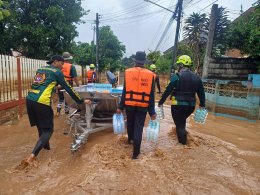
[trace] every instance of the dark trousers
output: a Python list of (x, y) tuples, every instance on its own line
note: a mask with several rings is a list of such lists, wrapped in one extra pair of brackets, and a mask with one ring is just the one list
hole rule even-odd
[(186, 120), (193, 112), (195, 108), (195, 106), (185, 106), (178, 105), (174, 106), (171, 106), (171, 109), (172, 117), (176, 126), (176, 131), (178, 139), (179, 142), (185, 145), (187, 141), (186, 125)]
[[(58, 91), (58, 97), (59, 101), (58, 99), (58, 105), (57, 106), (58, 110), (57, 111), (59, 112), (61, 110), (62, 106), (63, 103), (65, 98), (64, 99), (64, 95), (63, 92), (60, 91), (63, 89), (61, 89), (59, 90)], [(65, 111), (68, 111), (69, 109), (69, 107), (66, 101), (65, 102)], [(71, 84), (69, 85), (73, 87), (73, 81), (68, 81), (68, 83)]]
[(129, 143), (132, 139), (133, 140), (134, 148), (133, 155), (135, 156), (139, 155), (140, 151), (141, 143), (142, 139), (143, 129), (147, 112), (140, 111), (136, 110), (126, 110), (127, 120), (127, 127), (128, 139)]
[(43, 148), (48, 149), (49, 147), (49, 141), (53, 132), (53, 111), (51, 107), (37, 102), (33, 101), (27, 99), (26, 101), (27, 111), (29, 119), (31, 126), (37, 126), (37, 127), (39, 138), (32, 152), (35, 156), (37, 156), (41, 150)]
[(53, 129), (45, 128), (41, 128), (37, 127), (39, 136), (39, 138), (32, 152), (36, 157), (42, 149), (43, 148), (48, 149), (46, 148), (50, 149), (49, 142), (50, 139), (53, 132)]
[[(58, 99), (59, 97), (58, 104), (58, 108), (60, 106), (61, 109), (62, 103), (63, 103), (65, 98), (64, 97), (63, 91), (62, 93), (59, 89), (58, 94)], [(65, 107), (67, 105), (65, 101)]]

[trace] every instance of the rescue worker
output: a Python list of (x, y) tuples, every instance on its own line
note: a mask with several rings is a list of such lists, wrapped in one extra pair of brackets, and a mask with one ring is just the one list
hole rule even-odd
[[(61, 70), (62, 71), (67, 82), (69, 83), (72, 88), (73, 86), (73, 80), (76, 84), (76, 86), (79, 86), (79, 82), (77, 76), (77, 74), (75, 66), (70, 63), (70, 59), (71, 61), (73, 58), (70, 54), (69, 52), (64, 52), (62, 56), (64, 58), (64, 62), (63, 66)], [(60, 115), (61, 109), (62, 109), (62, 105), (64, 101), (64, 96), (62, 91), (60, 90), (64, 89), (59, 85), (58, 86), (58, 96), (59, 98), (57, 106), (57, 115)], [(65, 100), (65, 114), (69, 114), (69, 109), (70, 109)]]
[(170, 82), (163, 93), (158, 103), (159, 108), (164, 103), (167, 97), (171, 94), (172, 105), (171, 106), (171, 111), (172, 117), (176, 126), (176, 131), (179, 143), (185, 145), (187, 142), (186, 120), (193, 112), (195, 108), (196, 104), (196, 92), (200, 102), (199, 107), (205, 107), (205, 94), (203, 85), (202, 81), (199, 76), (192, 72), (191, 69), (192, 62), (190, 57), (186, 55), (181, 55), (176, 62), (179, 66), (179, 72), (175, 74), (171, 77)]
[(154, 73), (155, 77), (155, 82), (157, 86), (158, 90), (157, 94), (158, 92), (160, 95), (161, 91), (160, 84), (158, 75), (156, 73), (156, 65), (155, 64), (151, 64), (150, 66), (150, 70)]
[(95, 83), (97, 79), (97, 75), (94, 69), (95, 69), (95, 65), (94, 64), (90, 64), (89, 68), (91, 69), (89, 70), (88, 70), (86, 74), (87, 82), (88, 83)]
[(133, 152), (132, 159), (137, 159), (139, 154), (140, 154), (140, 150), (142, 138), (143, 129), (147, 113), (148, 112), (153, 121), (156, 117), (155, 108), (154, 85), (154, 75), (151, 71), (146, 69), (144, 65), (146, 61), (146, 56), (145, 52), (138, 51), (134, 59), (135, 65), (133, 68), (130, 68), (125, 71), (125, 80), (121, 100), (117, 109), (117, 113), (121, 113), (125, 108), (127, 117), (127, 124), (128, 142), (129, 144), (133, 143)]
[(53, 111), (51, 105), (52, 99), (52, 95), (54, 91), (55, 86), (60, 85), (65, 89), (68, 93), (79, 105), (80, 110), (85, 108), (84, 102), (85, 104), (89, 104), (92, 102), (89, 100), (83, 100), (79, 95), (66, 81), (62, 72), (61, 71), (64, 60), (62, 56), (55, 55), (46, 63), (50, 65), (37, 69), (34, 79), (33, 83), (30, 89), (26, 98), (26, 103), (28, 115), (31, 126), (36, 126), (38, 130), (39, 138), (31, 154), (26, 161), (27, 165), (32, 164), (42, 148), (50, 151), (49, 141), (53, 132)]

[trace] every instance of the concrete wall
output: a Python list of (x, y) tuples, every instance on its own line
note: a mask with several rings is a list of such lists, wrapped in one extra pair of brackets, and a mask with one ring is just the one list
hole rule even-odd
[(248, 74), (256, 74), (257, 72), (257, 66), (260, 65), (260, 59), (244, 58), (210, 58), (209, 61), (208, 70), (208, 74), (207, 79), (211, 79), (230, 80), (235, 80), (242, 81), (247, 80)]
[(213, 112), (217, 114), (225, 114), (233, 116), (239, 117), (250, 120), (258, 120), (260, 116), (259, 109), (260, 111), (260, 74), (252, 74), (248, 77), (252, 78), (252, 82), (244, 81), (221, 80), (211, 79), (204, 79), (203, 81), (205, 89), (206, 99), (206, 104), (208, 109)]

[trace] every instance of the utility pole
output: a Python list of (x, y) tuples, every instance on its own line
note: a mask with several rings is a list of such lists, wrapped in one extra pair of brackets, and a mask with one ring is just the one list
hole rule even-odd
[[(100, 14), (96, 13), (96, 65), (97, 77), (99, 74), (99, 15)], [(98, 77), (97, 80), (99, 79)]]
[[(93, 27), (93, 39), (92, 43), (94, 46), (95, 40), (96, 30), (94, 25)], [(94, 58), (94, 47), (92, 47), (91, 58), (91, 62)]]
[(176, 27), (175, 40), (173, 50), (173, 63), (171, 65), (170, 69), (170, 73), (169, 77), (170, 79), (173, 72), (174, 74), (174, 70), (173, 67), (176, 62), (176, 60), (178, 49), (178, 43), (179, 37), (180, 25), (181, 21), (182, 11), (183, 0), (178, 0), (177, 6), (178, 8), (177, 25)]
[(207, 43), (205, 55), (204, 60), (203, 69), (202, 78), (207, 78), (208, 76), (208, 69), (209, 61), (212, 55), (213, 42), (214, 38), (214, 34), (216, 26), (216, 20), (218, 9), (218, 4), (213, 4), (211, 11), (211, 15), (210, 19), (209, 30)]
[(164, 7), (153, 2), (149, 0), (145, 0), (143, 1), (149, 2), (158, 6), (164, 9), (173, 13), (173, 18), (177, 17), (176, 16), (176, 13), (178, 10), (177, 23), (175, 37), (175, 41), (173, 49), (173, 62), (170, 68), (170, 76), (169, 74), (170, 78), (173, 71), (173, 65), (175, 64), (176, 60), (178, 45), (179, 34), (180, 28), (180, 22), (182, 14), (182, 10), (183, 0), (178, 0), (175, 10), (176, 11), (172, 11), (167, 8)]

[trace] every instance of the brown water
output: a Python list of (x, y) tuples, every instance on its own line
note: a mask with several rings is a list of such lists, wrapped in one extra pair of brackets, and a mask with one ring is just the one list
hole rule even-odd
[(126, 144), (126, 136), (114, 136), (111, 129), (91, 135), (85, 146), (72, 156), (70, 149), (71, 137), (62, 133), (66, 128), (64, 115), (55, 119), (55, 131), (51, 140), (51, 151), (42, 151), (38, 157), (37, 167), (24, 170), (16, 170), (15, 168), (31, 151), (37, 139), (37, 130), (29, 126), (27, 116), (23, 117), (17, 125), (0, 125), (0, 194), (103, 194), (260, 194), (260, 122), (253, 123), (209, 115), (205, 125), (194, 124), (193, 119), (189, 119), (187, 125), (189, 145), (185, 147), (178, 144), (169, 107), (165, 107), (166, 118), (161, 123), (161, 129), (158, 144), (145, 141), (145, 132), (143, 139), (140, 158), (136, 160), (131, 160), (132, 146)]

